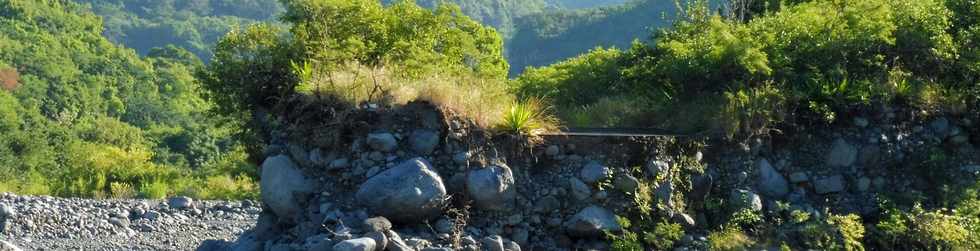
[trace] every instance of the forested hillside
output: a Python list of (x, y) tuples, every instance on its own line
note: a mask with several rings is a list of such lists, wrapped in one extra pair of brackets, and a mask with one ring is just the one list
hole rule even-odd
[(145, 55), (153, 48), (174, 45), (190, 51), (206, 62), (211, 56), (211, 50), (214, 43), (230, 30), (261, 21), (273, 21), (283, 9), (277, 0), (79, 0), (76, 2), (89, 4), (95, 13), (103, 18), (104, 34), (109, 40), (137, 50), (140, 54)]
[(544, 66), (585, 52), (596, 47), (607, 47), (628, 48), (633, 40), (647, 40), (654, 30), (671, 25), (678, 7), (673, 0), (638, 0), (623, 5), (577, 10), (566, 10), (538, 13), (520, 18), (515, 23), (514, 33), (507, 42), (508, 59), (512, 66), (510, 75), (515, 76), (529, 66)]
[(130, 49), (115, 45), (101, 35), (103, 30), (101, 19), (79, 4), (69, 1), (1, 0), (0, 5), (0, 74), (4, 87), (0, 92), (0, 179), (0, 190), (31, 194), (50, 194), (62, 196), (127, 197), (143, 196), (157, 198), (174, 194), (185, 194), (203, 197), (249, 196), (254, 188), (246, 172), (251, 169), (237, 143), (229, 138), (233, 128), (218, 125), (218, 119), (206, 112), (212, 105), (200, 97), (192, 72), (202, 64), (194, 55), (180, 48), (170, 47), (149, 50), (144, 59)]

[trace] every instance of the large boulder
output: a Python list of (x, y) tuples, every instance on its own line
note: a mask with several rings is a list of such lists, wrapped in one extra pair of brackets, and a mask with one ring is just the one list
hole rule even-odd
[(421, 158), (414, 158), (372, 177), (362, 184), (356, 194), (356, 200), (374, 213), (378, 214), (398, 223), (414, 223), (423, 221), (439, 215), (447, 199), (447, 193), (441, 177), (434, 171), (429, 162)]
[(776, 170), (772, 166), (768, 160), (764, 159), (758, 161), (757, 165), (759, 173), (758, 180), (758, 186), (759, 190), (763, 195), (776, 198), (780, 198), (789, 193), (789, 185), (786, 179)]
[(583, 209), (573, 216), (565, 225), (566, 231), (571, 235), (578, 237), (601, 237), (606, 231), (613, 232), (618, 232), (622, 230), (622, 228), (617, 221), (615, 215), (607, 209), (594, 205), (592, 205)]
[(312, 185), (306, 178), (298, 167), (288, 156), (282, 155), (278, 155), (266, 159), (262, 165), (261, 182), (260, 180), (261, 192), (261, 197), (263, 201), (275, 215), (282, 219), (293, 219), (301, 214), (303, 208), (299, 201), (301, 195), (311, 193), (313, 189)]
[(481, 209), (490, 210), (506, 210), (512, 205), (516, 196), (516, 189), (514, 183), (515, 181), (511, 169), (504, 165), (499, 165), (470, 171), (467, 176), (466, 187), (469, 195), (473, 200), (476, 207)]
[(828, 165), (836, 167), (845, 167), (853, 165), (857, 159), (858, 151), (857, 147), (840, 138), (839, 138), (833, 142), (830, 152), (827, 154), (826, 161)]

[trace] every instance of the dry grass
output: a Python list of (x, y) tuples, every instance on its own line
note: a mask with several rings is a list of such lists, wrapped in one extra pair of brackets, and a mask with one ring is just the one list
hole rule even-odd
[(17, 70), (12, 68), (6, 69), (0, 69), (0, 86), (6, 90), (11, 91), (17, 88), (19, 84), (19, 74)]
[(372, 69), (357, 65), (347, 67), (348, 70), (327, 72), (320, 71), (313, 67), (313, 74), (308, 74), (297, 88), (298, 93), (314, 96), (332, 95), (339, 97), (342, 101), (354, 104), (368, 103), (402, 105), (415, 100), (428, 101), (443, 108), (449, 109), (458, 114), (473, 120), (478, 125), (485, 128), (500, 123), (504, 113), (514, 101), (513, 95), (509, 93), (503, 80), (490, 80), (466, 74), (459, 74), (440, 76), (430, 76), (419, 79), (400, 78), (387, 69)]

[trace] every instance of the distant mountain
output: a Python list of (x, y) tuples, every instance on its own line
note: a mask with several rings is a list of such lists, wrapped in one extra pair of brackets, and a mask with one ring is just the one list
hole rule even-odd
[[(657, 29), (669, 25), (676, 11), (676, 6), (673, 0), (640, 0), (621, 5), (586, 9), (549, 12), (526, 16), (517, 20), (514, 33), (506, 43), (508, 58), (511, 65), (511, 76), (515, 76), (529, 66), (543, 66), (578, 55), (598, 46), (625, 48), (635, 39), (646, 39)], [(563, 0), (569, 4), (586, 0)]]
[(558, 7), (564, 9), (574, 9), (591, 8), (603, 6), (617, 5), (626, 3), (629, 0), (547, 0), (546, 2), (550, 5)]
[(105, 26), (103, 34), (113, 42), (135, 49), (141, 54), (145, 55), (153, 48), (166, 46), (172, 44), (190, 51), (206, 62), (210, 59), (212, 46), (231, 29), (251, 23), (274, 20), (283, 9), (277, 0), (74, 0), (77, 2), (89, 4), (93, 12), (102, 17)]

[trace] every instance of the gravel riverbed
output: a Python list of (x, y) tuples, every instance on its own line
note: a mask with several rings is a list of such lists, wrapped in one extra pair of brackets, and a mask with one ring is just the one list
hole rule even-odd
[(164, 200), (108, 199), (104, 200), (69, 198), (58, 198), (47, 196), (23, 196), (6, 193), (0, 195), (0, 239), (13, 244), (23, 250), (194, 250), (205, 239), (222, 239), (233, 240), (244, 231), (252, 227), (261, 211), (259, 203), (251, 201), (197, 201), (184, 197), (177, 197)]

